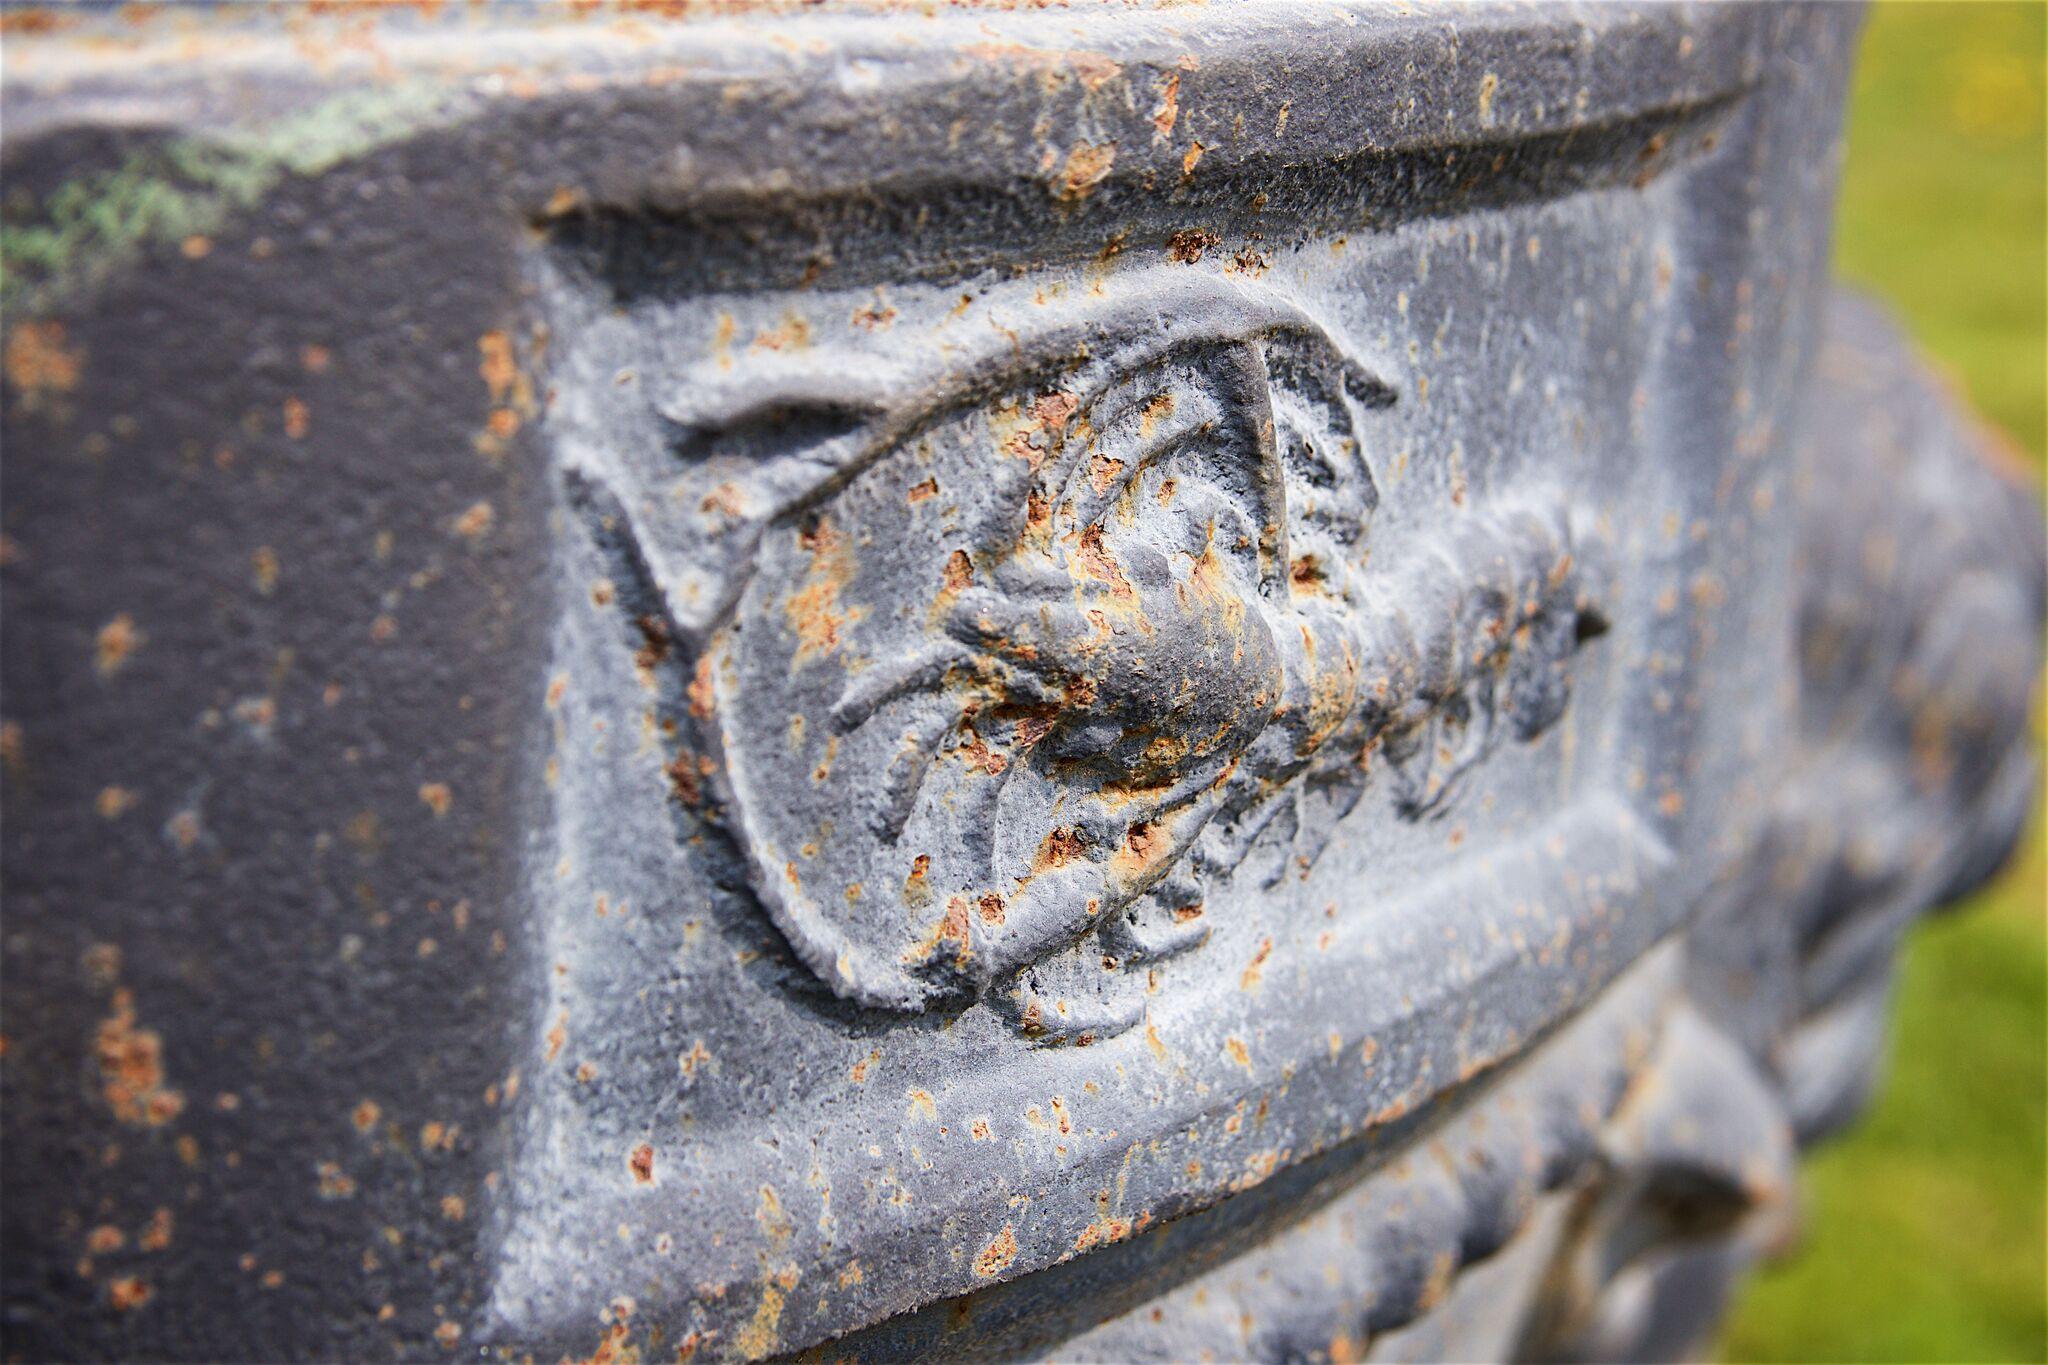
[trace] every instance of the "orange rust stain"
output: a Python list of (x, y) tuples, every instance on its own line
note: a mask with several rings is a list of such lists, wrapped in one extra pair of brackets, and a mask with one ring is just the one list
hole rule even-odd
[(75, 20), (70, 16), (62, 15), (43, 6), (5, 11), (0, 14), (0, 34), (12, 34), (23, 35), (52, 33), (71, 26)]
[(1152, 122), (1155, 129), (1155, 141), (1168, 142), (1178, 119), (1179, 111), (1178, 96), (1181, 76), (1176, 72), (1169, 73), (1159, 86), (1160, 96), (1152, 114)]
[(325, 1199), (341, 1199), (352, 1198), (357, 1191), (357, 1182), (344, 1172), (336, 1161), (324, 1160), (317, 1164), (316, 1170), (319, 1195)]
[(970, 1132), (974, 1141), (981, 1142), (992, 1141), (992, 1134), (987, 1119), (981, 1118), (973, 1121), (970, 1126)]
[(1440, 1251), (1433, 1260), (1429, 1274), (1418, 1301), (1418, 1309), (1425, 1312), (1441, 1302), (1449, 1292), (1457, 1264), (1450, 1251)]
[(105, 1099), (118, 1121), (139, 1126), (161, 1126), (177, 1117), (186, 1104), (181, 1094), (164, 1086), (161, 1037), (153, 1030), (137, 1027), (132, 991), (122, 987), (113, 994), (111, 1015), (97, 1026), (96, 1053)]
[(874, 1049), (865, 1057), (855, 1063), (850, 1072), (850, 1077), (855, 1084), (864, 1084), (870, 1067), (879, 1060), (881, 1054), (879, 1049)]
[(1091, 485), (1098, 494), (1106, 493), (1117, 481), (1126, 467), (1123, 461), (1099, 454), (1091, 458), (1089, 469), (1089, 477)]
[(1118, 849), (1113, 859), (1119, 870), (1130, 876), (1140, 876), (1171, 852), (1171, 839), (1155, 824), (1148, 822), (1131, 826), (1127, 832), (1122, 847)]
[(631, 1149), (627, 1158), (627, 1166), (637, 1184), (646, 1185), (654, 1183), (655, 1152), (651, 1144), (643, 1142)]
[(92, 1229), (87, 1238), (87, 1250), (95, 1255), (105, 1255), (121, 1249), (126, 1244), (126, 1237), (120, 1228), (111, 1224), (103, 1224)]
[(920, 1115), (936, 1123), (937, 1117), (934, 1096), (922, 1089), (914, 1088), (908, 1091), (909, 1109), (913, 1115)]
[(445, 817), (452, 804), (452, 793), (447, 783), (431, 782), (421, 785), (418, 793), (420, 800), (432, 811), (436, 818)]
[(1262, 941), (1252, 960), (1243, 971), (1240, 981), (1240, 989), (1247, 992), (1256, 991), (1260, 986), (1264, 967), (1273, 950), (1273, 940), (1267, 936)]
[(329, 347), (317, 344), (308, 344), (301, 347), (299, 357), (303, 369), (310, 374), (324, 373), (330, 367), (332, 355)]
[(980, 1252), (974, 1260), (974, 1273), (983, 1278), (993, 1278), (1011, 1265), (1016, 1258), (1018, 1247), (1013, 1228), (1010, 1224), (1005, 1224), (997, 1235)]
[(1122, 73), (1122, 65), (1106, 54), (1090, 50), (1043, 48), (1015, 42), (988, 41), (967, 45), (961, 49), (963, 55), (979, 61), (1037, 74), (1046, 93), (1056, 92), (1069, 78), (1077, 79), (1091, 94)]
[(686, 1052), (680, 1054), (678, 1060), (679, 1068), (684, 1075), (693, 1076), (698, 1069), (712, 1060), (712, 1055), (701, 1039), (693, 1040), (691, 1048)]
[(381, 1117), (381, 1108), (375, 1101), (365, 1098), (359, 1102), (352, 1112), (351, 1117), (352, 1122), (357, 1131), (366, 1134), (373, 1130)]
[(750, 344), (753, 348), (778, 351), (787, 350), (800, 350), (808, 347), (811, 339), (811, 328), (807, 319), (790, 311), (776, 327), (758, 333)]
[(828, 656), (839, 647), (841, 629), (861, 619), (866, 612), (857, 606), (839, 610), (839, 593), (852, 578), (854, 566), (851, 546), (827, 517), (821, 517), (811, 528), (800, 533), (799, 544), (813, 556), (803, 587), (787, 599), (784, 611), (793, 632), (798, 636), (799, 646), (792, 663), (800, 667), (811, 659)]
[(303, 439), (310, 431), (310, 407), (301, 399), (295, 396), (286, 398), (282, 406), (283, 422), (285, 433), (290, 439), (297, 440)]
[(510, 338), (502, 330), (491, 330), (480, 336), (477, 343), (480, 356), (479, 374), (485, 383), (493, 402), (503, 402), (513, 391), (519, 376)]
[(550, 1028), (545, 1036), (546, 1047), (544, 1061), (551, 1062), (558, 1057), (566, 1041), (566, 1025), (569, 1012), (564, 1008), (560, 1012), (556, 1023)]
[(714, 699), (711, 658), (707, 655), (699, 659), (687, 688), (688, 708), (691, 715), (700, 720), (708, 719), (713, 711)]
[(1184, 156), (1182, 162), (1184, 178), (1192, 175), (1201, 158), (1208, 148), (1199, 141), (1193, 141)]
[(479, 500), (454, 520), (453, 527), (457, 534), (467, 539), (476, 540), (489, 532), (496, 516), (490, 502)]
[(132, 806), (135, 800), (134, 792), (117, 785), (109, 785), (101, 790), (95, 800), (95, 810), (103, 819), (116, 819)]
[(1006, 919), (1006, 905), (1003, 897), (998, 893), (992, 891), (983, 895), (977, 902), (978, 913), (984, 922), (993, 925), (1001, 925)]
[[(1172, 392), (1162, 392), (1148, 400), (1140, 411), (1140, 429), (1142, 438), (1149, 439), (1159, 422), (1172, 415), (1176, 406), (1176, 401)], [(1161, 487), (1160, 494), (1162, 505), (1171, 499), (1169, 489), (1174, 483), (1169, 478)]]
[(1190, 264), (1197, 263), (1208, 250), (1220, 244), (1222, 238), (1214, 232), (1200, 228), (1186, 228), (1175, 232), (1168, 238), (1167, 251), (1169, 259), (1177, 263)]
[(467, 1209), (466, 1202), (461, 1195), (450, 1194), (442, 1197), (439, 1206), (442, 1217), (447, 1221), (458, 1222), (465, 1218)]
[(928, 881), (930, 859), (928, 855), (919, 854), (913, 861), (912, 870), (905, 879), (904, 900), (913, 907), (922, 906), (929, 902), (931, 894)]
[(112, 676), (126, 664), (145, 639), (128, 613), (122, 612), (113, 617), (97, 634), (95, 660), (97, 670), (102, 677)]
[(1077, 142), (1069, 151), (1052, 185), (1053, 196), (1062, 203), (1077, 204), (1086, 198), (1112, 171), (1117, 149), (1115, 141), (1093, 144), (1085, 142)]
[(971, 723), (963, 722), (962, 727), (965, 737), (960, 746), (960, 752), (966, 756), (963, 761), (968, 770), (981, 772), (991, 776), (1000, 775), (1008, 766), (1008, 760), (1002, 755), (993, 751), (972, 727)]
[(761, 1300), (754, 1316), (734, 1338), (734, 1345), (742, 1359), (755, 1360), (772, 1354), (776, 1349), (779, 1339), (779, 1324), (784, 1302), (782, 1293), (773, 1285), (763, 1287)]
[(1225, 1050), (1235, 1063), (1249, 1072), (1253, 1069), (1248, 1049), (1243, 1041), (1235, 1037), (1230, 1037), (1225, 1039)]
[(965, 898), (957, 895), (949, 899), (947, 910), (939, 926), (937, 936), (939, 940), (953, 943), (959, 952), (964, 952), (970, 943), (969, 920), (970, 908)]
[(956, 549), (950, 555), (944, 568), (944, 588), (950, 592), (958, 592), (973, 584), (974, 578), (972, 563), (965, 550)]
[(1113, 597), (1135, 597), (1135, 591), (1122, 573), (1120, 565), (1102, 544), (1102, 527), (1098, 524), (1092, 524), (1081, 532), (1075, 558), (1076, 562), (1088, 577), (1111, 586)]
[(898, 315), (897, 310), (879, 301), (874, 305), (868, 306), (855, 310), (850, 319), (851, 325), (866, 331), (875, 331), (885, 329), (892, 325)]
[(50, 321), (27, 321), (17, 325), (8, 335), (4, 358), (4, 372), (21, 396), (24, 406), (33, 409), (47, 396), (72, 391), (78, 384), (83, 362), (83, 351), (66, 345), (66, 331), (62, 323)]
[(1084, 855), (1086, 846), (1077, 830), (1056, 827), (1046, 836), (1034, 861), (1034, 871), (1040, 871), (1059, 868)]
[(937, 495), (940, 488), (935, 477), (929, 477), (909, 489), (906, 496), (907, 502), (913, 505), (929, 499)]
[(147, 1282), (132, 1276), (123, 1276), (110, 1281), (108, 1285), (109, 1304), (118, 1312), (128, 1312), (142, 1308), (150, 1302), (154, 1295), (153, 1289)]

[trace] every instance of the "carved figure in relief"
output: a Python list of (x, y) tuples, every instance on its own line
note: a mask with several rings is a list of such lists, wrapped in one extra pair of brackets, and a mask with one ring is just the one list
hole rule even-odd
[[(1030, 1035), (1082, 1041), (1131, 1024), (1142, 1010), (1143, 967), (1198, 945), (1208, 934), (1205, 892), (1266, 844), (1276, 866), (1305, 866), (1377, 776), (1403, 819), (1428, 819), (1455, 798), (1462, 776), (1505, 740), (1535, 738), (1564, 711), (1571, 653), (1602, 628), (1564, 509), (1544, 500), (1469, 509), (1408, 563), (1375, 562), (1372, 528), (1381, 490), (1368, 446), (1372, 419), (1398, 397), (1323, 328), (1283, 302), (1229, 297), (1119, 305), (922, 386), (880, 375), (867, 395), (827, 369), (678, 385), (664, 417), (675, 458), (709, 489), (702, 505), (750, 527), (744, 580), (708, 587), (653, 552), (627, 498), (587, 474), (574, 477), (577, 500), (632, 581), (623, 605), (663, 666), (684, 675), (700, 752), (677, 740), (688, 793), (707, 775), (750, 861), (758, 892), (808, 966), (844, 997), (897, 1010), (989, 997)], [(810, 470), (810, 487), (774, 482)]]

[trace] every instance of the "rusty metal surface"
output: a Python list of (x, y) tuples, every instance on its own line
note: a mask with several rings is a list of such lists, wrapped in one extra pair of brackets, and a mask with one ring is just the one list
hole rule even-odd
[(5, 417), (0, 1320), (9, 1356), (711, 1358), (1666, 1358), (1695, 1349), (1732, 1281), (1794, 1226), (1797, 1147), (1852, 1117), (1875, 1064), (1898, 935), (2002, 861), (2032, 796), (2024, 717), (2039, 663), (2044, 569), (2038, 507), (1868, 306), (1828, 295), (1827, 222), (1855, 13), (1834, 7), (1471, 6), (1449, 13), (1293, 1), (1235, 7), (479, 10), (5, 12)]

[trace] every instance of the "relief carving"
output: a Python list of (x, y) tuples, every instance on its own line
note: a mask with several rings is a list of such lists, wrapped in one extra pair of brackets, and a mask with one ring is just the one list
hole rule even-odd
[(1227, 877), (1305, 870), (1372, 782), (1386, 783), (1396, 819), (1430, 820), (1455, 803), (1463, 776), (1501, 745), (1537, 737), (1565, 710), (1572, 653), (1605, 627), (1564, 506), (1537, 493), (1471, 507), (1387, 555), (1373, 537), (1383, 482), (1371, 424), (1398, 396), (1331, 332), (1283, 300), (1184, 277), (1095, 305), (925, 382), (771, 351), (685, 373), (652, 400), (682, 482), (664, 496), (700, 510), (708, 539), (747, 537), (741, 578), (707, 577), (652, 543), (614, 469), (571, 469), (572, 494), (624, 580), (617, 598), (645, 660), (687, 704), (670, 740), (683, 799), (714, 798), (747, 855), (758, 894), (809, 968), (845, 998), (898, 1011), (987, 998), (1032, 1037), (1087, 1042), (1141, 1016), (1149, 968), (1208, 937), (1207, 892)]

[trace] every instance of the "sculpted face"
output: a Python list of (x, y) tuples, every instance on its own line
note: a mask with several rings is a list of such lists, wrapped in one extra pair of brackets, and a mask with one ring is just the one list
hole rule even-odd
[[(1205, 891), (1260, 849), (1305, 866), (1376, 774), (1392, 785), (1404, 818), (1425, 818), (1451, 797), (1460, 774), (1508, 734), (1531, 739), (1563, 710), (1565, 660), (1597, 618), (1588, 609), (1563, 516), (1542, 506), (1477, 510), (1421, 564), (1375, 563), (1373, 417), (1396, 396), (1326, 331), (1282, 302), (1210, 287), (1214, 296), (1151, 311), (1123, 305), (1046, 337), (1026, 338), (919, 382), (881, 373), (867, 398), (814, 377), (802, 411), (723, 375), (678, 386), (668, 412), (707, 481), (720, 468), (737, 472), (701, 500), (705, 509), (757, 522), (744, 573), (686, 636), (692, 708), (711, 756), (700, 762), (751, 860), (759, 893), (807, 965), (842, 996), (895, 1010), (987, 997), (1032, 1036), (1083, 1039), (1126, 1028), (1142, 1010), (1146, 965), (1198, 946), (1208, 934)], [(776, 464), (723, 453), (776, 432), (817, 437), (806, 458), (829, 469), (762, 516)], [(643, 549), (663, 603), (690, 605), (689, 579)]]

